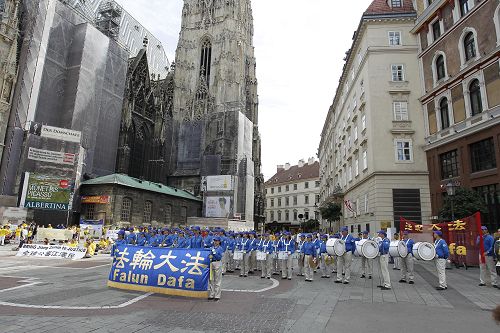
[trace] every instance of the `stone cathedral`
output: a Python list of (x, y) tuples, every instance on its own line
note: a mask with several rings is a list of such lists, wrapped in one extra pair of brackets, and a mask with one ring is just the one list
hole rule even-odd
[[(258, 128), (258, 103), (256, 69), (253, 44), (253, 20), (250, 0), (185, 0), (182, 12), (182, 24), (174, 63), (166, 80), (158, 80), (148, 71), (145, 53), (141, 52), (130, 62), (117, 163), (117, 170), (142, 179), (164, 182), (167, 178), (168, 185), (187, 190), (207, 200), (230, 202), (229, 218), (236, 217), (257, 223), (264, 221), (264, 180), (261, 171), (261, 143)], [(231, 191), (209, 192), (201, 185), (206, 176), (232, 175)]]

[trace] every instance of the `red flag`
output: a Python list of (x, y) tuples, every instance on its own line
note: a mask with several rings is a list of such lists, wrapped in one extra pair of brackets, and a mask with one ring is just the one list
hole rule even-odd
[(400, 232), (408, 231), (412, 233), (418, 233), (422, 232), (422, 226), (414, 222), (408, 220), (402, 217), (400, 217), (400, 224), (399, 226)]

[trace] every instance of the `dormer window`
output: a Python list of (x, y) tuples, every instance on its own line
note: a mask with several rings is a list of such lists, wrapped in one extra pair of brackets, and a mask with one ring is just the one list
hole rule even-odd
[(402, 7), (402, 0), (391, 0), (390, 3), (391, 3), (391, 7)]

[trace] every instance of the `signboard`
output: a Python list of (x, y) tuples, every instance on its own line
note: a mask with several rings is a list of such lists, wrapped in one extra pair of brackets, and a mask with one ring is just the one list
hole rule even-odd
[(44, 125), (42, 125), (40, 135), (42, 137), (63, 141), (73, 142), (76, 143), (80, 143), (81, 139), (81, 132), (68, 129), (55, 127)]
[(118, 245), (113, 254), (113, 262), (108, 281), (108, 286), (128, 290), (151, 292), (180, 296), (203, 298), (208, 296), (208, 285), (210, 266), (210, 251), (204, 250), (199, 250), (159, 248), (148, 248), (136, 246)]
[(34, 148), (30, 147), (28, 154), (28, 159), (52, 163), (68, 165), (75, 165), (75, 154), (59, 152), (39, 149)]
[(83, 218), (80, 222), (80, 237), (98, 237), (98, 238), (102, 237), (103, 233), (104, 220), (83, 220)]
[(226, 218), (230, 215), (231, 205), (231, 197), (206, 197), (205, 210), (205, 217), (213, 217)]
[(109, 204), (110, 202), (110, 196), (82, 196), (81, 203), (84, 204)]
[(69, 209), (69, 204), (71, 195), (70, 180), (54, 176), (44, 175), (26, 172), (25, 175), (21, 200), (21, 207), (36, 209), (54, 210), (65, 211)]
[(220, 176), (207, 176), (206, 179), (206, 190), (209, 191), (229, 191), (233, 190), (233, 180), (231, 175), (222, 175)]
[(46, 238), (51, 241), (54, 240), (58, 241), (62, 240), (65, 241), (70, 239), (73, 238), (73, 231), (65, 229), (44, 228), (38, 227), (36, 237), (38, 241), (42, 241)]
[[(26, 220), (27, 218), (27, 210), (23, 208), (5, 207), (3, 210), (3, 218), (9, 220)], [(1, 213), (2, 209), (0, 209)]]
[(86, 255), (86, 249), (82, 247), (69, 247), (61, 245), (50, 245), (28, 244), (24, 244), (17, 252), (16, 256), (25, 257), (35, 257), (55, 259), (70, 259), (74, 260), (81, 259)]

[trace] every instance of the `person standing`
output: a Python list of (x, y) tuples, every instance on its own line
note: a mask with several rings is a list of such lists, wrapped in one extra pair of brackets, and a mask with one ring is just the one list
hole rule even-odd
[[(495, 241), (492, 235), (490, 235), (488, 230), (486, 226), (482, 226), (484, 250), (485, 263), (481, 263), (481, 253), (479, 254), (480, 266), (480, 281), (479, 286), (485, 286), (487, 277), (489, 274), (489, 279), (491, 283), (493, 288), (498, 288), (497, 281), (497, 276), (495, 263), (494, 256), (494, 249)], [(480, 237), (478, 236), (476, 241), (476, 245), (479, 246), (480, 241)]]
[[(333, 256), (333, 261), (332, 270), (332, 274), (337, 274), (337, 268), (338, 260), (338, 256), (334, 255)], [(338, 239), (340, 239), (340, 235), (339, 233), (335, 233), (331, 238)]]
[(256, 268), (257, 264), (256, 255), (258, 244), (258, 240), (256, 237), (256, 232), (252, 230), (249, 234), (250, 238), (249, 251), (250, 251), (249, 258), (249, 274), (254, 274), (254, 270), (258, 269)]
[[(393, 270), (400, 270), (401, 268), (401, 264), (402, 258), (398, 257), (391, 257), (393, 260)], [(394, 241), (398, 241), (399, 243), (399, 235), (400, 234), (396, 233), (392, 236), (394, 237)]]
[(266, 254), (266, 260), (262, 261), (261, 268), (262, 268), (261, 273), (261, 278), (265, 278), (270, 279), (272, 274), (273, 266), (273, 249), (272, 242), (273, 244), (272, 236), (268, 234), (263, 235), (268, 239), (264, 239), (260, 246), (260, 251)]
[[(346, 250), (344, 254), (338, 257), (337, 270), (337, 278), (335, 283), (340, 283), (349, 284), (350, 277), (351, 271), (352, 255), (354, 251), (355, 245), (354, 237), (348, 233), (348, 227), (342, 227), (341, 232), (341, 239), (345, 242), (345, 246)], [(341, 278), (343, 277), (342, 273), (345, 272), (344, 279)]]
[[(373, 259), (369, 259), (363, 256), (361, 256), (361, 264), (362, 274), (359, 278), (364, 278), (368, 277), (368, 279), (372, 279), (373, 269)], [(361, 239), (370, 239), (369, 236), (369, 232), (367, 231), (363, 231)]]
[(305, 242), (305, 234), (301, 233), (299, 238), (300, 238), (297, 245), (297, 249), (298, 267), (298, 272), (297, 276), (304, 276), (304, 255), (302, 251), (302, 248)]
[(408, 279), (408, 284), (414, 284), (414, 265), (413, 248), (414, 242), (409, 236), (409, 232), (404, 230), (403, 237), (403, 241), (407, 248), (408, 253), (406, 257), (401, 259), (401, 277), (399, 281), (401, 283), (406, 283)]
[(446, 275), (445, 271), (446, 269), (446, 262), (449, 256), (449, 250), (448, 246), (446, 242), (442, 237), (442, 232), (438, 230), (439, 231), (434, 231), (434, 234), (436, 253), (436, 257), (435, 262), (439, 281), (439, 285), (435, 290), (445, 290), (449, 288), (447, 288)]
[(239, 250), (243, 252), (243, 260), (240, 261), (240, 277), (248, 277), (250, 258), (251, 255), (250, 250), (250, 243), (249, 234), (248, 232), (244, 232), (243, 237), (239, 246)]
[(204, 249), (203, 238), (200, 233), (200, 227), (196, 226), (193, 229), (194, 235), (191, 237), (190, 242), (190, 249)]
[(210, 257), (211, 261), (210, 267), (209, 290), (209, 295), (208, 299), (211, 300), (219, 301), (221, 297), (222, 268), (222, 258), (224, 254), (224, 249), (220, 245), (222, 239), (218, 236), (214, 236), (212, 240), (213, 240), (213, 245), (211, 248), (211, 253)]
[(279, 233), (275, 233), (275, 237), (272, 244), (273, 248), (273, 270), (272, 275), (279, 275), (280, 273), (280, 265), (278, 257), (279, 248), (281, 240), (281, 234)]
[[(312, 282), (314, 274), (313, 271), (316, 264), (316, 247), (314, 243), (312, 241), (312, 236), (311, 234), (307, 234), (306, 238), (306, 242), (303, 244), (301, 252), (302, 253), (304, 254), (305, 280), (305, 281), (310, 282)], [(311, 261), (313, 262), (311, 266)]]
[(295, 243), (292, 238), (290, 232), (285, 232), (284, 237), (281, 241), (280, 245), (279, 250), (284, 252), (287, 256), (286, 259), (282, 259), (281, 262), (282, 279), (286, 279), (291, 280), (292, 274), (292, 255), (295, 251)]
[(326, 242), (328, 238), (328, 236), (326, 235), (322, 235), (321, 238), (322, 239), (320, 243), (320, 252), (319, 250), (320, 256), (320, 262), (321, 278), (330, 278), (330, 274), (331, 266), (329, 262), (328, 263), (329, 258), (329, 254), (327, 253), (326, 246)]
[(389, 262), (389, 255), (390, 241), (387, 237), (387, 233), (381, 229), (378, 233), (378, 235), (381, 239), (379, 246), (379, 250), (380, 258), (379, 256), (381, 275), (382, 273), (382, 283), (379, 287), (383, 290), (391, 290), (391, 284), (388, 266)]

